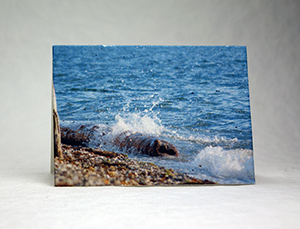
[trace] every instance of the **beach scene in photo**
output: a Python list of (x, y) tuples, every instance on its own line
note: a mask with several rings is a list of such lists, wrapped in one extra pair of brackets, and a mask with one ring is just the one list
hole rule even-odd
[(63, 155), (54, 159), (55, 186), (78, 186), (111, 185), (122, 186), (206, 184), (255, 184), (253, 150), (246, 47), (242, 46), (97, 46), (53, 46), (53, 83), (55, 91)]

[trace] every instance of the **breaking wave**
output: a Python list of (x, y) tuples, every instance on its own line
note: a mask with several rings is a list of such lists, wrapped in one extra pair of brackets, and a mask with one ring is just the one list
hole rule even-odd
[[(231, 181), (228, 183), (238, 183), (241, 181), (246, 181), (250, 183), (254, 183), (254, 173), (253, 158), (253, 154), (252, 150), (242, 149), (229, 150), (225, 150), (221, 147), (215, 147), (209, 146), (199, 152), (195, 159), (192, 163), (204, 170), (211, 176), (218, 178), (217, 181), (219, 180), (223, 183), (226, 183), (226, 179)], [(235, 182), (232, 181), (235, 180)]]

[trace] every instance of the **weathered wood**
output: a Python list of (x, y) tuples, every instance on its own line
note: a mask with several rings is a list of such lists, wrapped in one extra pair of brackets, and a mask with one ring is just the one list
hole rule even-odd
[(132, 150), (142, 154), (145, 154), (151, 156), (178, 156), (178, 151), (175, 146), (168, 142), (158, 138), (154, 136), (145, 135), (140, 133), (136, 133), (124, 132), (117, 137), (114, 143), (122, 149), (127, 150)]
[[(139, 133), (127, 131), (122, 133), (115, 136), (108, 141), (113, 144), (117, 146), (123, 151), (130, 151), (151, 156), (177, 156), (179, 155), (178, 151), (175, 146), (168, 142), (157, 137)], [(62, 143), (75, 146), (87, 146), (90, 141), (94, 136), (98, 129), (98, 126), (90, 126), (82, 125), (77, 127), (71, 128), (65, 127), (61, 127), (61, 139)], [(105, 134), (103, 134), (98, 136), (100, 141)]]
[(52, 98), (53, 112), (53, 127), (54, 143), (53, 141), (54, 147), (54, 157), (59, 156), (57, 157), (63, 158), (62, 148), (61, 143), (61, 133), (59, 123), (59, 117), (57, 112), (56, 99), (54, 85), (53, 86), (53, 94)]
[(74, 130), (70, 128), (66, 127), (60, 127), (61, 133), (61, 142), (64, 144), (66, 144), (74, 146), (87, 146), (87, 144), (90, 140), (97, 128), (96, 126), (89, 128), (84, 125), (81, 125), (78, 129)]

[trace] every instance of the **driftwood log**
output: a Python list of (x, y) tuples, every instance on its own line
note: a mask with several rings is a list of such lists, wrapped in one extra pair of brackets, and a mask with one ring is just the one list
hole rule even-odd
[[(126, 131), (114, 137), (114, 139), (111, 139), (111, 143), (119, 148), (124, 151), (132, 151), (136, 153), (145, 154), (151, 156), (178, 156), (178, 151), (175, 146), (165, 140), (159, 139), (156, 137), (134, 132)], [(89, 141), (97, 130), (97, 126), (89, 126), (81, 125), (75, 129), (66, 127), (61, 127), (61, 139), (62, 143), (75, 146), (88, 146)], [(99, 137), (101, 138), (101, 134)]]
[(52, 97), (53, 115), (53, 129), (54, 139), (53, 137), (54, 143), (53, 141), (54, 147), (54, 157), (59, 156), (57, 157), (63, 158), (62, 148), (61, 143), (61, 133), (59, 123), (59, 117), (57, 111), (56, 99), (54, 85), (53, 86)]
[(145, 154), (151, 156), (178, 156), (178, 151), (175, 146), (168, 142), (157, 138), (157, 137), (146, 135), (140, 133), (136, 133), (124, 132), (118, 136), (115, 141), (115, 144), (121, 148), (121, 149), (128, 150), (132, 150), (142, 154)]
[(81, 125), (80, 127), (76, 129), (72, 129), (67, 127), (62, 127), (60, 128), (61, 132), (61, 140), (63, 144), (65, 144), (75, 146), (87, 146), (91, 139), (91, 138), (94, 134), (94, 133), (97, 129), (96, 125), (90, 128), (84, 125)]

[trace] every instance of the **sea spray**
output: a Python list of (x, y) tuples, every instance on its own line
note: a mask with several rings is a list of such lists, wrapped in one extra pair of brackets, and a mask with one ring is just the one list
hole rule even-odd
[(199, 165), (202, 169), (207, 171), (210, 175), (216, 177), (221, 178), (224, 180), (229, 179), (232, 183), (232, 179), (242, 180), (250, 182), (254, 180), (254, 176), (253, 169), (254, 171), (253, 162), (253, 155), (252, 150), (239, 149), (231, 150), (225, 150), (221, 147), (215, 147), (209, 146), (199, 152), (199, 153), (193, 162), (193, 164)]
[(139, 113), (135, 113), (125, 116), (121, 117), (120, 115), (116, 115), (115, 120), (116, 118), (116, 122), (115, 124), (112, 128), (113, 132), (113, 134), (118, 134), (127, 131), (143, 133), (148, 134), (160, 135), (164, 129), (159, 118), (155, 116), (151, 117), (147, 115), (142, 115)]

